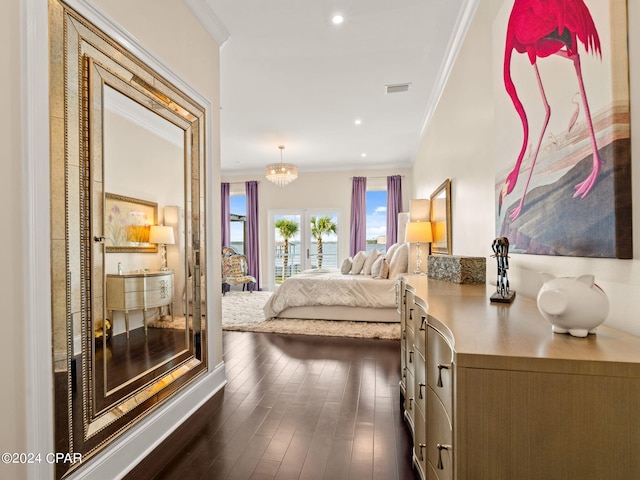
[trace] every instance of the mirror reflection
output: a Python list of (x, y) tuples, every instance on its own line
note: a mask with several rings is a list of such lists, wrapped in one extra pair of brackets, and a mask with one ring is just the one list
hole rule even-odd
[[(137, 388), (151, 370), (157, 375), (173, 367), (177, 358), (189, 348), (189, 337), (182, 300), (185, 288), (184, 221), (185, 176), (184, 169), (184, 131), (105, 83), (103, 87), (103, 173), (105, 197), (104, 210), (104, 232), (105, 242), (104, 273), (105, 323), (98, 321), (95, 327), (94, 397), (96, 414)], [(149, 238), (156, 225), (164, 225), (170, 238)]]

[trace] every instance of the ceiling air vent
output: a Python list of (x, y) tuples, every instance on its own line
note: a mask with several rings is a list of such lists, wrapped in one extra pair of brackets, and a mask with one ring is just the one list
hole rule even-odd
[(386, 92), (387, 94), (398, 93), (406, 92), (409, 90), (411, 83), (402, 83), (400, 84), (389, 84), (385, 85)]

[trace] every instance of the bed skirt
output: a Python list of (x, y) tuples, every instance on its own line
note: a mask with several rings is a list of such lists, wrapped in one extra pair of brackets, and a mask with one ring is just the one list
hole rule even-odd
[(341, 306), (307, 306), (303, 307), (290, 307), (279, 313), (276, 317), (281, 318), (316, 319), (325, 320), (360, 321), (396, 323), (400, 322), (400, 316), (396, 308), (372, 308)]

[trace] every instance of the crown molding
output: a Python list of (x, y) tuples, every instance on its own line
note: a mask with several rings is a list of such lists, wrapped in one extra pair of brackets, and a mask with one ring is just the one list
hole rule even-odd
[(194, 15), (203, 26), (207, 32), (211, 35), (218, 44), (221, 49), (224, 44), (229, 38), (230, 34), (227, 28), (214, 12), (207, 0), (183, 0), (186, 5), (190, 8)]

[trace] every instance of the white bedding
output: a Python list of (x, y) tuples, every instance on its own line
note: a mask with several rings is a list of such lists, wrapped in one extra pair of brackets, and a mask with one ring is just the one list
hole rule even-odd
[(396, 279), (380, 279), (374, 278), (369, 275), (357, 275), (343, 274), (337, 269), (314, 269), (304, 271), (285, 280), (272, 295), (264, 307), (265, 319), (276, 317), (287, 308), (294, 307), (317, 306), (339, 306), (388, 309), (396, 307)]

